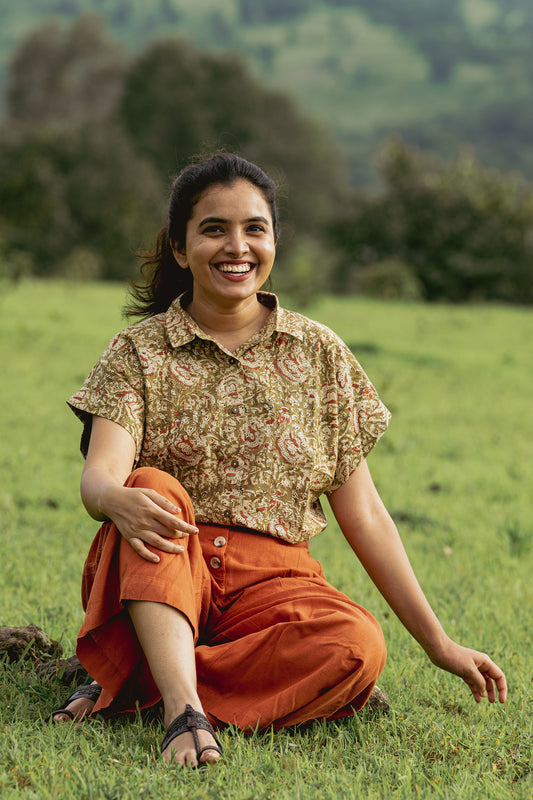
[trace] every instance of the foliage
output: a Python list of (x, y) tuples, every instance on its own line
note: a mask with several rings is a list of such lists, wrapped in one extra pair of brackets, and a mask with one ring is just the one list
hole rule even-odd
[(410, 266), (394, 258), (390, 258), (382, 261), (377, 261), (356, 272), (352, 277), (353, 283), (353, 291), (364, 296), (392, 300), (419, 300), (423, 297), (422, 287)]
[(79, 247), (89, 249), (100, 266), (92, 269), (93, 277), (123, 279), (131, 275), (133, 258), (130, 249), (140, 247), (160, 222), (163, 190), (150, 164), (135, 152), (129, 140), (116, 125), (95, 123), (73, 128), (9, 126), (0, 131), (0, 168), (3, 178), (0, 188), (0, 229), (8, 252), (24, 253), (32, 261), (34, 274), (46, 275), (68, 272), (68, 260)]
[(265, 22), (284, 22), (299, 16), (308, 11), (313, 4), (315, 0), (238, 0), (239, 11), (241, 21), (246, 25), (255, 24)]
[(291, 252), (291, 235), (302, 226), (311, 227), (318, 238), (341, 193), (339, 158), (324, 131), (303, 117), (285, 95), (263, 88), (236, 56), (204, 53), (180, 39), (157, 40), (135, 59), (126, 59), (94, 16), (86, 15), (68, 27), (49, 20), (23, 42), (14, 57), (8, 97), (9, 116), (0, 130), (0, 165), (4, 179), (0, 192), (0, 232), (8, 250), (26, 253), (34, 260), (34, 274), (80, 273), (85, 266), (93, 277), (119, 279), (132, 276), (131, 250), (146, 246), (162, 223), (168, 176), (201, 151), (223, 148), (239, 151), (291, 186), (290, 210), (284, 215), (288, 233), (284, 237), (285, 251)]
[[(138, 54), (154, 36), (186, 35), (201, 48), (219, 52), (230, 48), (245, 56), (255, 75), (290, 94), (308, 114), (330, 124), (348, 161), (350, 182), (377, 182), (370, 158), (382, 137), (394, 130), (410, 143), (420, 145), (447, 157), (464, 141), (475, 145), (483, 162), (501, 169), (516, 169), (533, 179), (533, 170), (527, 118), (533, 78), (530, 53), (533, 7), (529, 0), (315, 0), (202, 0), (201, 4), (182, 0), (97, 0), (16, 0), (0, 0), (0, 87), (2, 83), (2, 69), (22, 37), (50, 13), (69, 21), (88, 9), (97, 10), (115, 36)], [(510, 124), (503, 136), (485, 135), (485, 124), (490, 122), (492, 106), (506, 103)], [(511, 124), (518, 118), (523, 124)]]
[[(283, 267), (280, 289), (305, 302), (327, 287), (381, 297), (426, 298), (432, 300), (494, 299), (533, 303), (531, 252), (533, 245), (531, 188), (526, 182), (484, 170), (465, 149), (450, 166), (398, 142), (382, 149), (377, 170), (384, 184), (380, 194), (364, 189), (349, 194), (342, 157), (326, 129), (305, 117), (287, 94), (265, 87), (236, 53), (202, 51), (185, 38), (154, 39), (136, 56), (126, 54), (94, 14), (85, 14), (69, 25), (48, 19), (22, 42), (13, 57), (7, 97), (7, 116), (0, 128), (0, 236), (9, 268), (4, 270), (15, 278), (23, 272), (117, 279), (132, 277), (135, 262), (129, 251), (148, 247), (164, 216), (164, 201), (169, 177), (199, 152), (221, 148), (234, 150), (262, 166), (280, 182), (283, 229), (278, 256)], [(453, 116), (438, 130), (418, 128), (406, 132), (427, 148), (436, 139), (445, 150), (463, 129), (472, 137), (482, 126), (487, 158), (500, 139), (508, 136), (524, 144), (523, 164), (529, 161), (530, 103), (513, 115), (513, 98), (475, 113), (454, 129)], [(319, 0), (285, 7), (301, 21), (301, 27), (289, 27), (297, 47), (301, 31), (312, 33), (320, 4)], [(382, 0), (372, 10), (374, 18), (404, 28), (412, 10), (410, 2), (394, 9)], [(272, 17), (264, 21), (264, 29), (271, 31), (280, 9), (274, 0), (261, 11)], [(348, 51), (356, 28), (335, 29), (339, 44)], [(334, 26), (354, 4), (343, 3), (324, 19)], [(449, 24), (460, 7), (454, 4), (438, 12)], [(436, 13), (433, 0), (428, 0), (422, 18), (426, 21)], [(336, 62), (339, 75), (350, 67), (344, 56)], [(286, 71), (291, 72), (291, 47), (284, 54)], [(268, 36), (261, 46), (270, 47)]]
[(319, 233), (325, 221), (336, 209), (341, 191), (339, 158), (333, 144), (321, 128), (302, 116), (288, 97), (263, 87), (253, 78), (242, 60), (234, 55), (221, 55), (201, 52), (185, 40), (155, 40), (136, 60), (127, 76), (121, 108), (121, 118), (127, 131), (141, 152), (150, 158), (164, 177), (174, 165), (181, 168), (195, 153), (222, 148), (237, 152), (260, 165), (270, 174), (279, 176), (283, 185), (290, 187), (290, 201), (284, 205), (282, 217), (290, 231), (304, 228)]
[(456, 65), (470, 56), (469, 48), (471, 37), (462, 17), (459, 0), (449, 0), (445, 4), (438, 0), (405, 0), (401, 3), (393, 3), (388, 0), (328, 0), (332, 5), (351, 6), (362, 9), (376, 22), (394, 27), (400, 30), (406, 37), (410, 38), (428, 60), (432, 79), (436, 83), (445, 82), (449, 80)]
[(332, 226), (332, 239), (344, 249), (344, 257), (337, 273), (338, 286), (350, 285), (352, 270), (367, 270), (369, 266), (384, 259), (396, 258), (410, 266), (423, 289), (424, 298), (431, 300), (504, 300), (521, 303), (533, 303), (533, 187), (515, 177), (506, 178), (479, 165), (468, 152), (460, 152), (453, 163), (448, 165), (431, 156), (417, 152), (397, 140), (391, 140), (382, 149), (378, 166), (384, 185), (379, 195), (355, 194), (345, 215)]
[(67, 27), (54, 18), (46, 20), (23, 40), (13, 55), (6, 94), (8, 116), (16, 122), (25, 121), (34, 125), (48, 122), (73, 124), (82, 121), (94, 121), (109, 118), (114, 111), (122, 90), (122, 83), (127, 67), (127, 58), (118, 44), (108, 33), (100, 17), (95, 14), (84, 14)]
[[(332, 327), (351, 345), (394, 414), (390, 429), (370, 457), (370, 467), (386, 504), (397, 521), (420, 582), (450, 635), (489, 652), (507, 671), (511, 690), (506, 707), (476, 706), (459, 679), (435, 669), (386, 606), (347, 546), (333, 520), (311, 547), (331, 582), (375, 614), (384, 630), (390, 656), (379, 684), (392, 696), (392, 714), (375, 718), (365, 712), (344, 723), (260, 734), (224, 731), (225, 763), (216, 768), (188, 773), (162, 765), (159, 755), (162, 727), (136, 720), (54, 727), (44, 721), (66, 694), (59, 682), (44, 683), (30, 667), (0, 665), (0, 792), (2, 799), (31, 798), (189, 799), (372, 800), (446, 797), (452, 800), (529, 800), (533, 790), (533, 724), (531, 682), (531, 562), (533, 523), (530, 495), (533, 482), (530, 347), (533, 331), (532, 310), (487, 307), (452, 307), (324, 298), (307, 309), (310, 316)], [(82, 617), (78, 588), (84, 559), (96, 526), (82, 508), (78, 488), (82, 460), (77, 447), (81, 425), (63, 402), (78, 387), (112, 334), (123, 325), (120, 315), (125, 290), (112, 285), (22, 281), (1, 295), (0, 340), (4, 392), (0, 425), (2, 481), (0, 496), (3, 556), (0, 625), (36, 623), (71, 652)], [(513, 388), (493, 402), (495, 375), (500, 386)]]

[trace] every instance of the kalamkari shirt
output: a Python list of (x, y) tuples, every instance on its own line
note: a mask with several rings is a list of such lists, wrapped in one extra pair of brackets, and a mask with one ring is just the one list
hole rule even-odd
[(340, 487), (364, 459), (387, 428), (390, 415), (361, 366), (341, 339), (329, 328), (298, 313), (280, 308), (275, 294), (259, 293), (258, 300), (272, 310), (263, 328), (232, 353), (196, 325), (178, 297), (165, 312), (126, 328), (113, 338), (81, 388), (67, 402), (85, 425), (80, 448), (86, 456), (93, 414), (114, 421), (127, 430), (135, 442), (135, 466), (153, 466), (177, 477), (191, 496), (197, 521), (248, 527), (293, 543), (309, 540), (327, 526), (319, 497)]

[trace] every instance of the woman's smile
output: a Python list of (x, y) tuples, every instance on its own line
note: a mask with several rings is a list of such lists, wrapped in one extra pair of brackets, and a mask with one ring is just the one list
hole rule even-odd
[(255, 265), (248, 261), (232, 262), (226, 261), (217, 263), (214, 266), (223, 273), (232, 278), (238, 277), (239, 278), (244, 277), (249, 274)]

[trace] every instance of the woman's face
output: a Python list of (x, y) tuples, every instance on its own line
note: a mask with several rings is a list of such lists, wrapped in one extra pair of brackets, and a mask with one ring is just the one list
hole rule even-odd
[(261, 191), (244, 179), (239, 179), (230, 185), (215, 185), (206, 190), (194, 206), (192, 215), (187, 225), (185, 248), (173, 248), (176, 259), (181, 268), (190, 268), (193, 276), (193, 303), (202, 301), (226, 308), (254, 296), (269, 276), (274, 261), (276, 244), (270, 208)]

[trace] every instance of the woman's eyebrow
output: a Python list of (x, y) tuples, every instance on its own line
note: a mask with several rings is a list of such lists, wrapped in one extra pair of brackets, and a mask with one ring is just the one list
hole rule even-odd
[(227, 221), (226, 219), (215, 217), (206, 217), (199, 223), (199, 227), (200, 227), (206, 224), (219, 223), (226, 223)]
[[(223, 218), (213, 217), (206, 217), (199, 223), (199, 227), (200, 227), (206, 224), (215, 224), (213, 223), (223, 224), (228, 222), (228, 220)], [(260, 222), (268, 225), (269, 221), (265, 217), (261, 216), (255, 216), (257, 217), (246, 218), (243, 222), (247, 223)]]

